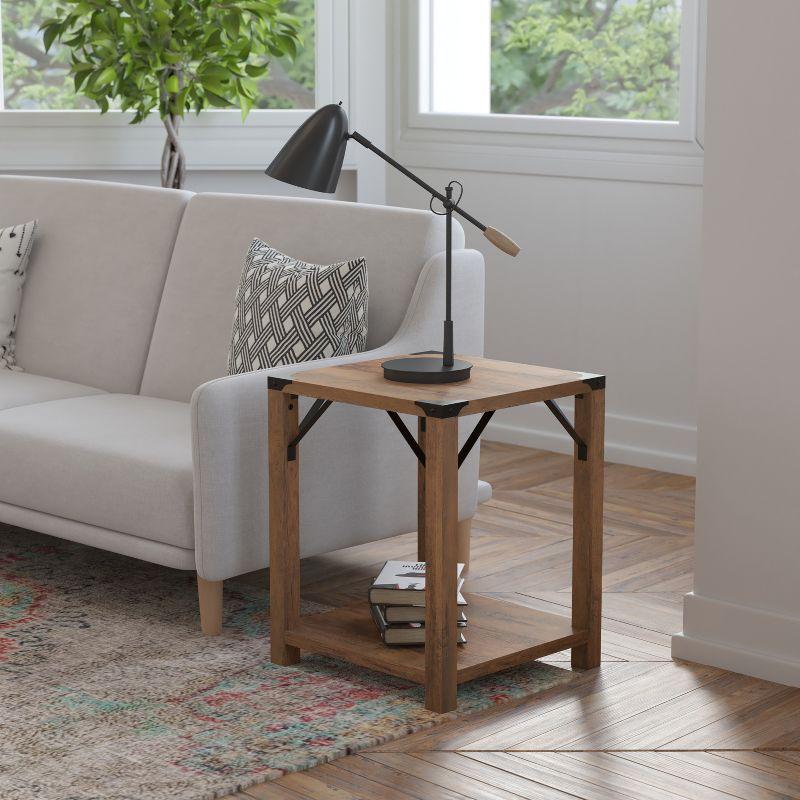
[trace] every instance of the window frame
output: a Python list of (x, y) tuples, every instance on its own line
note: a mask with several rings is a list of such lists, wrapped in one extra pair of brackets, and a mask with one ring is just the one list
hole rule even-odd
[[(0, 109), (0, 169), (13, 171), (138, 170), (157, 170), (157, 161), (164, 138), (163, 126), (156, 113), (139, 125), (131, 126), (132, 112), (111, 111), (103, 115), (92, 109), (60, 110), (28, 110)], [(314, 109), (253, 109), (243, 125), (240, 110), (206, 109), (198, 116), (187, 114), (180, 132), (192, 168), (197, 170), (250, 169), (265, 165), (295, 129), (312, 114)], [(347, 108), (350, 104), (350, 0), (316, 0), (316, 48), (315, 87), (316, 107), (341, 99)]]
[(687, 33), (682, 40), (682, 50), (690, 66), (682, 75), (687, 87), (682, 97), (687, 117), (680, 123), (507, 115), (446, 114), (420, 111), (420, 20), (425, 0), (416, 0), (409, 15), (395, 5), (392, 23), (394, 31), (393, 47), (408, 60), (394, 58), (393, 146), (396, 159), (413, 166), (454, 172), (472, 170), (513, 175), (530, 175), (644, 182), (696, 186), (703, 184), (703, 150), (707, 0), (685, 0), (692, 11), (684, 16)]
[(421, 129), (570, 136), (693, 142), (697, 136), (698, 116), (701, 13), (702, 0), (683, 0), (681, 27), (681, 66), (679, 88), (679, 121), (665, 121), (521, 115), (515, 114), (462, 114), (444, 113), (422, 110), (429, 95), (426, 86), (430, 81), (431, 16), (431, 0), (417, 0), (412, 6), (409, 43), (410, 68), (408, 86), (408, 128)]

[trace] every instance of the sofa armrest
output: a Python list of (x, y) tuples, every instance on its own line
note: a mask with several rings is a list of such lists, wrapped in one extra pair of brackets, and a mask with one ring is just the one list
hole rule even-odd
[[(198, 574), (208, 580), (219, 580), (261, 568), (267, 563), (267, 444), (268, 378), (324, 367), (410, 353), (435, 347), (440, 338), (444, 304), (444, 257), (441, 253), (430, 260), (423, 269), (404, 320), (396, 336), (385, 345), (367, 352), (224, 377), (204, 383), (194, 391), (191, 401), (191, 417), (194, 472), (195, 549)], [(384, 461), (401, 453), (403, 458), (412, 458), (406, 445), (377, 412), (345, 406), (327, 413), (336, 416), (336, 424), (309, 437), (310, 446), (323, 448), (329, 471), (337, 450), (364, 451), (381, 450), (376, 471), (386, 475), (392, 466)], [(457, 251), (454, 264), (459, 273), (454, 283), (454, 309), (456, 313), (456, 344), (460, 352), (481, 354), (483, 343), (483, 259), (476, 251)], [(459, 515), (463, 520), (474, 515), (477, 491), (477, 458), (471, 457), (462, 469), (463, 484), (460, 492)], [(385, 519), (369, 521), (372, 527), (380, 527), (382, 536), (404, 532), (400, 520), (406, 523), (407, 514), (387, 510)], [(331, 541), (337, 544), (336, 537), (347, 535), (338, 529), (331, 532)], [(301, 414), (305, 413), (312, 400), (301, 400)], [(391, 484), (384, 489), (391, 494)], [(306, 513), (317, 514), (313, 508)]]
[[(443, 323), (445, 312), (445, 254), (441, 252), (432, 257), (422, 269), (403, 321), (396, 335), (386, 346), (402, 350), (406, 353), (429, 349), (441, 349), (443, 338)], [(455, 339), (454, 346), (456, 354), (482, 356), (484, 351), (484, 307), (485, 287), (483, 254), (475, 250), (456, 250), (453, 254), (453, 273), (452, 304)]]

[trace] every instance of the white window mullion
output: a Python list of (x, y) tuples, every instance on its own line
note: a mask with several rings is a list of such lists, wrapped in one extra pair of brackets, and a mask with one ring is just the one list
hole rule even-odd
[(317, 36), (316, 67), (316, 102), (318, 107), (329, 103), (342, 101), (345, 107), (349, 107), (349, 13), (348, 8), (349, 0), (316, 0)]

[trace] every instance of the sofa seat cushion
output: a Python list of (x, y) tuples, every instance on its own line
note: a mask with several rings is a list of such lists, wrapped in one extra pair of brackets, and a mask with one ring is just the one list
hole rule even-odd
[(100, 394), (104, 394), (103, 390), (75, 383), (27, 373), (0, 369), (0, 410), (37, 403), (69, 398)]
[(18, 506), (184, 548), (194, 549), (193, 504), (193, 480), (189, 404), (134, 395), (100, 394), (17, 407), (0, 412), (0, 501)]

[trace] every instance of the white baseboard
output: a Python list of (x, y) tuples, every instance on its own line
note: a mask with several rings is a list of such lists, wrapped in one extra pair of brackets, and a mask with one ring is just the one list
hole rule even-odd
[(800, 687), (800, 619), (702, 596), (690, 592), (684, 599), (684, 631), (672, 637), (672, 657), (708, 665), (790, 686)]
[[(607, 461), (686, 475), (694, 475), (696, 468), (696, 428), (688, 426), (611, 414), (607, 414), (605, 452)], [(483, 436), (486, 440), (519, 445), (571, 454), (573, 447), (572, 440), (542, 404), (515, 410), (515, 419), (511, 421), (498, 420), (491, 422)], [(572, 418), (572, 408), (565, 402), (562, 409)]]

